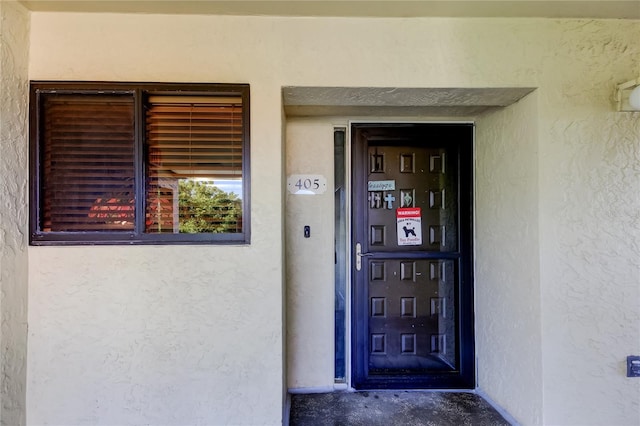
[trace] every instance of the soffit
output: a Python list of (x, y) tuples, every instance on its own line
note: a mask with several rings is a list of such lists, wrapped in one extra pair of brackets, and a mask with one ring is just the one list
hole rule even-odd
[(42, 11), (116, 13), (194, 14), (241, 15), (292, 16), (375, 17), (533, 17), (556, 18), (636, 19), (640, 19), (640, 0), (547, 0), (525, 0), (495, 1), (473, 0), (412, 0), (380, 0), (376, 1), (358, 0), (298, 0), (278, 1), (266, 0), (262, 1), (244, 0), (229, 1), (197, 0), (172, 1), (168, 0), (151, 1), (99, 0), (90, 1), (48, 0), (20, 0), (31, 11)]
[(403, 117), (414, 116), (476, 116), (490, 109), (503, 107), (513, 104), (534, 90), (534, 88), (386, 88), (361, 87), (284, 87), (282, 90), (284, 111), (289, 116), (399, 116)]

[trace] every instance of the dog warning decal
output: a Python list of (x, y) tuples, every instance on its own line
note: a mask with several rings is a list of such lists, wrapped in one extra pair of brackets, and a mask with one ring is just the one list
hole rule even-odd
[(422, 245), (421, 213), (421, 208), (400, 208), (396, 210), (397, 226), (397, 232), (398, 246)]

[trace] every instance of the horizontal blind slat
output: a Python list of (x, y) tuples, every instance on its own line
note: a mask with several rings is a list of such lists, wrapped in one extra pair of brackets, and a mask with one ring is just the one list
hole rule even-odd
[[(241, 98), (237, 97), (236, 105), (207, 104), (208, 98), (202, 98), (190, 104), (185, 97), (185, 102), (179, 102), (179, 97), (167, 99), (163, 97), (149, 104), (146, 114), (146, 130), (148, 187), (147, 198), (146, 226), (147, 232), (242, 232), (241, 200), (222, 191), (214, 185), (217, 179), (242, 178), (243, 152), (243, 120)], [(209, 178), (213, 183), (202, 182)]]
[(45, 95), (44, 106), (42, 172), (43, 213), (41, 226), (43, 231), (133, 231), (135, 210), (134, 179), (134, 105), (132, 96), (108, 95), (95, 96), (59, 95)]

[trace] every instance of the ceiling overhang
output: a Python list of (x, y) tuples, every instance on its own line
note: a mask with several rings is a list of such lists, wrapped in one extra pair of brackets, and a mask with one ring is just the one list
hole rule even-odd
[(284, 87), (282, 91), (285, 114), (289, 116), (391, 116), (404, 117), (427, 116), (436, 117), (451, 116), (476, 116), (490, 109), (508, 106), (518, 101), (536, 89), (519, 87), (513, 88), (395, 88), (349, 87)]

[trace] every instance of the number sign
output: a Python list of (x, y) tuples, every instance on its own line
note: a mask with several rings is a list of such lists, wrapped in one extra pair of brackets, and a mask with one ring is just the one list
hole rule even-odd
[(287, 180), (288, 191), (293, 194), (300, 195), (313, 195), (325, 193), (327, 185), (326, 178), (321, 175), (310, 175), (304, 174), (302, 175), (290, 175)]

